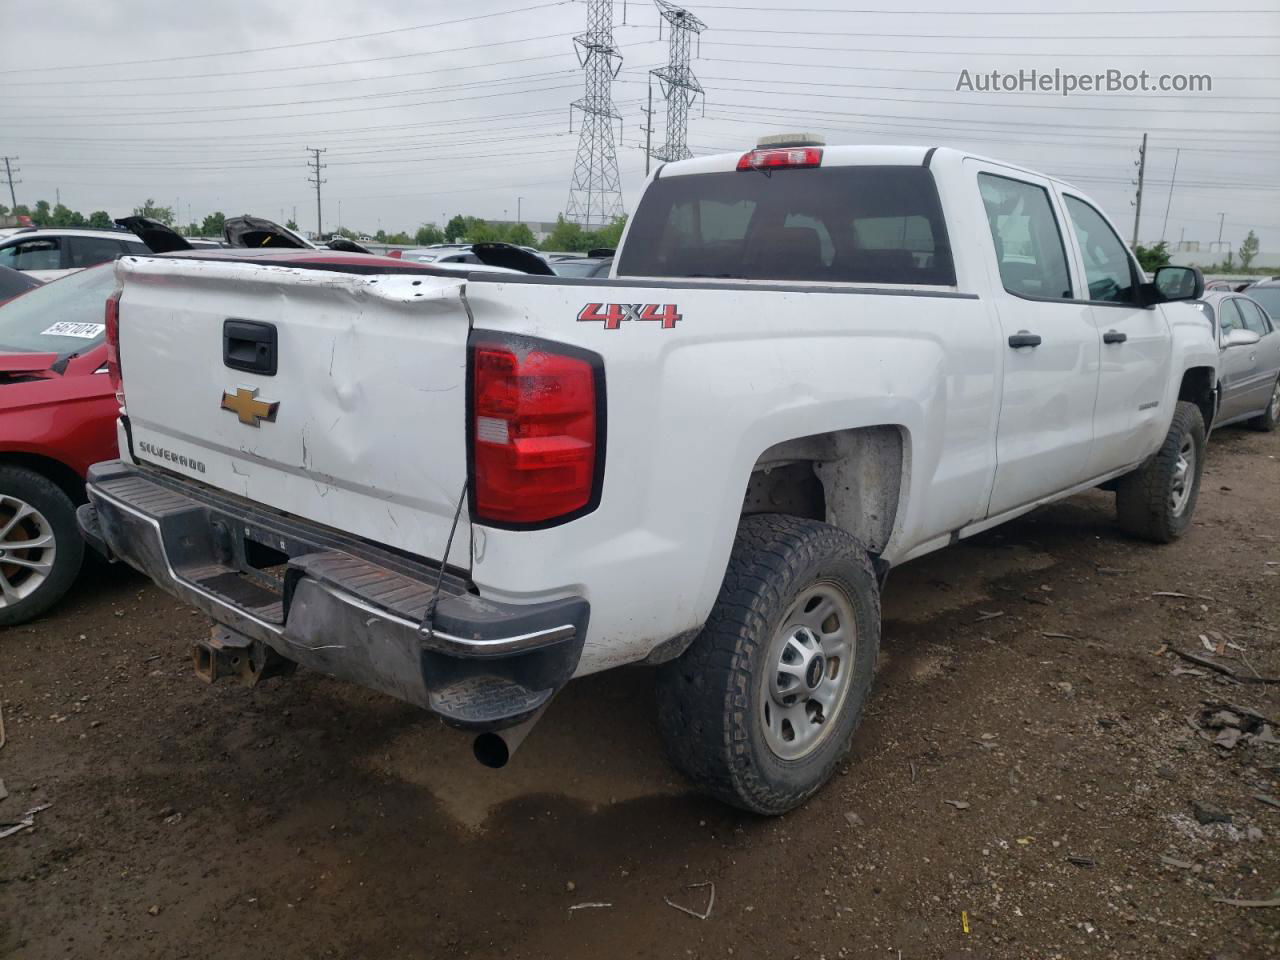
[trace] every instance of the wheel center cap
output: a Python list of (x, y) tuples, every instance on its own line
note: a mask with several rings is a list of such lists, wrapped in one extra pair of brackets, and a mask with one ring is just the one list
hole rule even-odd
[(812, 658), (805, 672), (805, 681), (810, 690), (816, 689), (823, 679), (825, 672), (825, 661), (822, 655), (818, 654)]

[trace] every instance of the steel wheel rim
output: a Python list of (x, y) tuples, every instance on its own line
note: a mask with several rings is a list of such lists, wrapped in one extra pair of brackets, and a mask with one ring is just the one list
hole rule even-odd
[(1280, 420), (1280, 381), (1278, 379), (1271, 398), (1269, 409), (1270, 417), (1274, 420)]
[(831, 737), (852, 685), (857, 639), (853, 604), (843, 589), (829, 581), (820, 581), (805, 589), (789, 607), (766, 652), (760, 692), (759, 718), (768, 748), (781, 760), (796, 761), (809, 756)]
[(1184, 438), (1175, 465), (1170, 499), (1173, 516), (1180, 516), (1184, 511), (1189, 501), (1194, 482), (1195, 456), (1194, 440), (1190, 435)]
[(39, 510), (17, 497), (0, 494), (0, 608), (9, 607), (27, 598), (44, 584), (52, 571), (56, 554), (56, 543), (51, 524)]

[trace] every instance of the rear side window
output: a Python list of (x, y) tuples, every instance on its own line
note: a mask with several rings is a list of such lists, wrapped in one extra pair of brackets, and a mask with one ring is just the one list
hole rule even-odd
[(1133, 302), (1136, 287), (1133, 267), (1125, 246), (1106, 221), (1093, 207), (1075, 197), (1067, 195), (1064, 200), (1082, 253), (1090, 300), (1108, 302)]
[(1262, 306), (1273, 322), (1280, 323), (1280, 286), (1254, 287), (1248, 291), (1249, 297)]
[(1245, 327), (1249, 330), (1263, 336), (1270, 332), (1269, 324), (1261, 309), (1253, 302), (1245, 298), (1237, 298), (1235, 302), (1243, 317)]
[(124, 251), (121, 242), (114, 239), (91, 237), (69, 237), (66, 241), (70, 248), (69, 267), (83, 268), (115, 260)]
[(753, 170), (660, 178), (649, 185), (635, 214), (619, 259), (618, 276), (701, 278), (954, 286), (956, 281), (950, 246), (933, 177), (929, 169), (913, 166), (848, 166), (776, 170), (769, 175)]
[(984, 173), (978, 175), (978, 183), (989, 224), (1002, 283), (1007, 292), (1023, 297), (1065, 299), (1073, 295), (1062, 235), (1047, 192), (1044, 188), (1027, 182)]
[(56, 270), (62, 267), (59, 240), (55, 238), (43, 238), (18, 242), (0, 249), (0, 264), (18, 270)]

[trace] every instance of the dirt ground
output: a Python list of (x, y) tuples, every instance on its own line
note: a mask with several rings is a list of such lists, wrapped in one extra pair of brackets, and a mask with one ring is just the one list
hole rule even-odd
[[(1217, 902), (1280, 898), (1280, 808), (1255, 797), (1280, 797), (1280, 752), (1249, 712), (1276, 719), (1280, 685), (1241, 684), (1173, 656), (1165, 647), (1206, 653), (1200, 635), (1240, 674), (1280, 677), (1280, 436), (1228, 429), (1214, 437), (1194, 528), (1180, 543), (1162, 549), (1124, 539), (1113, 527), (1111, 495), (1088, 493), (902, 568), (890, 577), (878, 688), (845, 770), (803, 809), (771, 821), (738, 813), (692, 794), (665, 766), (655, 729), (650, 670), (625, 670), (572, 683), (505, 771), (483, 770), (471, 760), (468, 741), (418, 710), (311, 674), (248, 689), (200, 684), (191, 673), (187, 646), (205, 624), (129, 571), (94, 567), (54, 616), (0, 634), (0, 692), (9, 743), (0, 752), (0, 823), (47, 802), (33, 829), (0, 840), (0, 957), (438, 958), (1009, 958), (1256, 958), (1280, 956), (1280, 909)], [(1195, 730), (1204, 701), (1229, 703), (1245, 734), (1228, 750), (1232, 730)], [(680, 913), (666, 899), (701, 912), (711, 891), (710, 919)]]

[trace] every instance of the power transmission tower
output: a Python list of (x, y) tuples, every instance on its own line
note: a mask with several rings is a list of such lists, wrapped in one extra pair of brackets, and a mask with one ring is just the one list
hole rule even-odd
[(693, 156), (687, 145), (687, 123), (688, 109), (704, 91), (690, 67), (691, 35), (700, 35), (707, 25), (692, 13), (665, 0), (654, 0), (661, 17), (669, 26), (669, 61), (667, 66), (650, 71), (659, 80), (667, 106), (667, 125), (666, 142), (654, 156), (667, 162), (685, 159)]
[(14, 181), (14, 174), (20, 172), (20, 168), (12, 167), (12, 161), (17, 161), (18, 157), (12, 157), (6, 156), (2, 158), (4, 162), (6, 178), (8, 183), (11, 200), (11, 207), (16, 208), (17, 204), (14, 189), (15, 184), (21, 182), (20, 180)]
[(1147, 143), (1148, 135), (1144, 133), (1139, 151), (1139, 158), (1136, 163), (1138, 170), (1137, 188), (1135, 206), (1135, 216), (1132, 245), (1135, 249), (1138, 243), (1138, 236), (1142, 202), (1143, 187), (1145, 175), (1145, 166), (1147, 151)]
[(305, 148), (314, 156), (307, 162), (314, 175), (308, 178), (308, 182), (315, 184), (317, 211), (317, 227), (316, 236), (318, 240), (322, 235), (321, 184), (328, 181), (321, 178), (320, 171), (328, 166), (320, 163), (320, 154), (326, 152), (327, 148)]
[(587, 0), (588, 26), (586, 32), (574, 37), (575, 50), (585, 74), (584, 96), (571, 105), (582, 113), (580, 138), (566, 211), (566, 219), (589, 228), (607, 224), (623, 213), (621, 190), (613, 127), (613, 120), (622, 120), (612, 104), (611, 84), (621, 68), (622, 56), (613, 40), (613, 0)]

